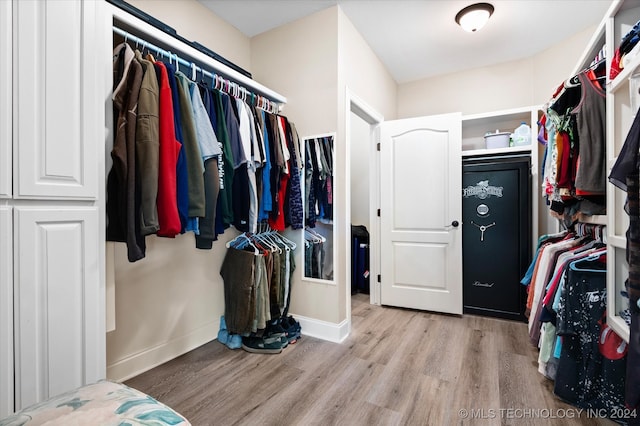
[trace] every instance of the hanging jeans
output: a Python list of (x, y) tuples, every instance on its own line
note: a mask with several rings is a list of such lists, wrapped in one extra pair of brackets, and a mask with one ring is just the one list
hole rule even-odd
[(224, 281), (225, 315), (226, 322), (229, 333), (234, 334), (248, 335), (252, 330), (256, 309), (255, 278), (254, 266), (255, 254), (251, 252), (233, 248), (229, 248), (226, 254), (221, 267), (220, 273)]

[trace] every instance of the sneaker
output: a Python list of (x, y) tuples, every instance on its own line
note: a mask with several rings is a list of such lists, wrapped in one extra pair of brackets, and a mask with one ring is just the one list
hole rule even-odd
[(281, 326), (286, 330), (289, 343), (294, 344), (301, 336), (301, 325), (291, 316), (286, 317), (282, 319)]
[(287, 347), (289, 343), (286, 330), (280, 325), (279, 320), (269, 323), (266, 328), (264, 332), (264, 338), (275, 338), (280, 339), (283, 349)]
[(263, 338), (265, 342), (265, 343), (274, 344), (279, 344), (281, 348), (282, 349), (286, 348), (289, 344), (288, 339), (285, 334), (279, 334), (277, 335), (269, 335), (271, 336), (264, 335)]
[(279, 354), (282, 350), (280, 339), (267, 339), (260, 337), (254, 336), (242, 337), (242, 348), (247, 351), (253, 353), (274, 354)]

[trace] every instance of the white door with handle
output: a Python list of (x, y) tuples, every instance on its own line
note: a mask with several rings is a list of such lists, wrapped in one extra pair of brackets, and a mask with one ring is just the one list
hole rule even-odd
[(381, 209), (380, 219), (381, 241), (381, 304), (386, 305), (462, 315), (462, 230), (460, 225), (462, 201), (461, 192), (461, 114), (457, 113), (392, 121), (381, 123), (380, 191)]

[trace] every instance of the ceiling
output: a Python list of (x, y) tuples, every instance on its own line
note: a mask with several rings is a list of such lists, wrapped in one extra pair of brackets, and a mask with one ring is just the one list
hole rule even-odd
[(488, 0), (495, 6), (495, 12), (485, 27), (477, 33), (466, 33), (455, 23), (454, 18), (458, 10), (475, 2), (474, 0), (198, 0), (217, 15), (250, 37), (338, 4), (399, 84), (428, 77), (520, 59), (541, 52), (558, 42), (599, 23), (610, 5), (611, 0)]

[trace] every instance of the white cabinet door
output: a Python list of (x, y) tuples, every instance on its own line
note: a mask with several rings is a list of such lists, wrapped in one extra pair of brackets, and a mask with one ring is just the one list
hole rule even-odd
[(14, 251), (16, 258), (14, 275), (15, 323), (15, 365), (16, 383), (15, 396), (16, 410), (79, 386), (105, 377), (104, 292), (99, 280), (98, 253), (101, 234), (98, 225), (99, 213), (97, 207), (37, 206), (20, 206), (14, 208)]
[[(12, 57), (12, 1), (0, 1), (0, 198), (10, 198), (12, 179), (11, 175), (12, 169), (11, 165), (12, 159), (12, 66), (13, 62)], [(0, 409), (0, 416), (2, 412)]]
[(0, 206), (0, 419), (12, 413), (14, 408), (14, 376), (13, 353), (13, 266), (12, 245), (13, 241), (12, 234), (12, 208), (8, 206)]
[(50, 0), (46, 1), (15, 1), (13, 5), (16, 45), (14, 58), (18, 71), (14, 77), (14, 90), (19, 94), (16, 99), (14, 138), (14, 198), (43, 198), (94, 199), (98, 197), (97, 148), (105, 138), (101, 126), (103, 118), (99, 109), (104, 100), (99, 98), (98, 93), (95, 47), (95, 2), (76, 0)]

